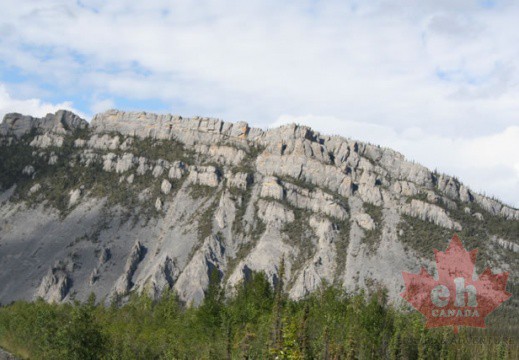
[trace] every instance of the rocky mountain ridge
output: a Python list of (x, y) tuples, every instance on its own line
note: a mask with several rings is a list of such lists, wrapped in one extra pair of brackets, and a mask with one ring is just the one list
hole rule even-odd
[(337, 136), (322, 135), (305, 126), (292, 125), (266, 130), (251, 128), (246, 122), (230, 123), (210, 118), (191, 118), (111, 110), (95, 116), (90, 123), (67, 111), (60, 111), (40, 119), (9, 113), (0, 126), (0, 264), (0, 302), (41, 297), (49, 301), (66, 301), (73, 298), (84, 299), (92, 292), (105, 301), (123, 299), (133, 291), (146, 292), (155, 298), (171, 287), (185, 303), (199, 304), (209, 283), (210, 273), (216, 271), (223, 284), (230, 289), (253, 271), (264, 271), (273, 283), (278, 280), (280, 259), (284, 258), (286, 265), (285, 280), (290, 297), (300, 298), (325, 282), (338, 284), (352, 291), (387, 288), (391, 299), (396, 299), (403, 286), (401, 271), (417, 271), (422, 264), (434, 271), (433, 248), (444, 249), (451, 236), (457, 231), (468, 249), (478, 247), (483, 255), (478, 263), (479, 273), (485, 264), (497, 271), (511, 271), (511, 282), (518, 282), (514, 270), (519, 269), (519, 210), (472, 191), (453, 177), (433, 172), (418, 164), (410, 162), (395, 151)]

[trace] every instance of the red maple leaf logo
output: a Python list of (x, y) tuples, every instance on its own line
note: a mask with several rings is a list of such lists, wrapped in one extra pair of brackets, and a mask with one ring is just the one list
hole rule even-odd
[(458, 326), (485, 327), (485, 317), (512, 295), (505, 290), (508, 277), (508, 272), (495, 274), (487, 267), (478, 279), (474, 271), (475, 263), (478, 250), (466, 251), (457, 235), (454, 235), (446, 251), (442, 252), (434, 249), (438, 273), (438, 280), (431, 276), (423, 267), (420, 274), (402, 273), (405, 282), (406, 290), (400, 295), (427, 318), (426, 327), (454, 326), (454, 331), (458, 332)]

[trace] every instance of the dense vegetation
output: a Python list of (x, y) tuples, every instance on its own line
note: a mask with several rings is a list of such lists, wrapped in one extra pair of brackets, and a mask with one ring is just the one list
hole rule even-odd
[(501, 331), (499, 326), (491, 326), (486, 330), (462, 329), (459, 334), (454, 334), (451, 328), (425, 329), (422, 317), (415, 312), (400, 311), (388, 306), (383, 292), (378, 292), (367, 298), (362, 295), (349, 296), (338, 288), (326, 286), (309, 297), (299, 301), (290, 301), (282, 290), (283, 284), (278, 281), (275, 289), (271, 288), (264, 274), (249, 273), (248, 280), (237, 288), (235, 296), (225, 299), (218, 283), (218, 274), (215, 272), (203, 303), (199, 308), (186, 307), (179, 302), (173, 293), (167, 293), (156, 303), (146, 296), (133, 296), (124, 306), (97, 306), (93, 297), (83, 304), (48, 304), (40, 300), (32, 303), (18, 302), (0, 308), (0, 345), (22, 357), (53, 359), (261, 359), (269, 358), (290, 359), (369, 359), (373, 358), (396, 359), (517, 359), (519, 355), (519, 343), (515, 331)]

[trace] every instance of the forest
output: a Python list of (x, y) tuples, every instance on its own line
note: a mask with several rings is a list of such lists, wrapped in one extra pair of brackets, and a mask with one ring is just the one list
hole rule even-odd
[(33, 302), (20, 301), (0, 307), (0, 346), (21, 358), (42, 359), (477, 359), (519, 359), (519, 345), (516, 327), (506, 323), (506, 316), (493, 316), (493, 322), (485, 329), (462, 328), (456, 335), (450, 327), (426, 329), (424, 317), (416, 311), (389, 305), (384, 290), (350, 295), (338, 286), (324, 285), (317, 291), (297, 301), (288, 298), (280, 280), (273, 289), (264, 273), (253, 273), (228, 294), (220, 287), (217, 274), (213, 275), (203, 303), (197, 307), (182, 304), (174, 292), (167, 291), (156, 302), (144, 294), (132, 294), (128, 300), (114, 299), (110, 305), (99, 304), (93, 295), (85, 302), (72, 302), (61, 304), (49, 304), (40, 299)]

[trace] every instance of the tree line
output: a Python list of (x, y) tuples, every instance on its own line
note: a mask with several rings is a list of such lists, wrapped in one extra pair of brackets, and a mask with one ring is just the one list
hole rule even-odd
[(384, 291), (378, 291), (368, 296), (363, 293), (353, 295), (336, 286), (326, 285), (303, 299), (291, 300), (284, 291), (283, 281), (279, 280), (272, 287), (264, 273), (253, 273), (235, 288), (232, 296), (226, 296), (218, 280), (218, 274), (214, 271), (203, 303), (197, 308), (181, 303), (173, 291), (166, 291), (160, 299), (155, 301), (144, 294), (133, 294), (125, 304), (99, 305), (93, 295), (84, 303), (49, 304), (41, 300), (30, 302), (19, 301), (0, 308), (0, 346), (23, 358), (40, 359), (476, 359), (519, 359), (519, 341), (516, 333), (501, 333), (489, 330), (461, 329), (457, 335), (449, 328), (426, 329), (423, 317), (415, 311), (404, 311), (389, 305)]

